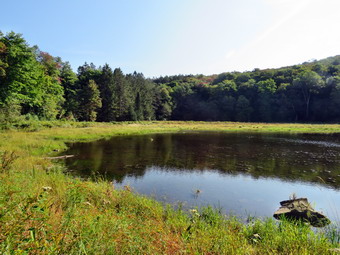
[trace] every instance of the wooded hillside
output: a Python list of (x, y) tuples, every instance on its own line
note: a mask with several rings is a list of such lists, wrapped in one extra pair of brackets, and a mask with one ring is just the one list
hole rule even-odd
[(161, 77), (153, 79), (145, 78), (142, 73), (124, 74), (120, 68), (113, 69), (107, 64), (101, 67), (86, 63), (78, 68), (75, 74), (69, 63), (40, 50), (37, 46), (31, 47), (20, 34), (12, 32), (5, 35), (0, 32), (0, 121), (14, 121), (19, 118), (48, 120), (59, 119), (70, 119), (86, 121), (169, 120), (241, 121), (268, 122), (336, 122), (340, 120), (340, 55), (317, 61), (312, 61), (293, 66), (276, 69), (261, 70), (257, 69), (247, 72), (229, 72), (216, 75), (181, 75)]

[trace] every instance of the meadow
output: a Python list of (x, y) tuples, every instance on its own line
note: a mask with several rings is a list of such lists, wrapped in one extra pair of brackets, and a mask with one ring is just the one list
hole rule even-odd
[(70, 176), (61, 161), (50, 159), (67, 149), (66, 142), (83, 142), (123, 135), (174, 132), (187, 130), (206, 131), (241, 132), (340, 133), (340, 125), (332, 124), (273, 124), (251, 123), (213, 122), (134, 122), (112, 123), (27, 121), (8, 125), (0, 132), (0, 254), (336, 254), (340, 239), (339, 228), (326, 228), (316, 232), (304, 223), (283, 221), (279, 223), (273, 219), (262, 220), (251, 218), (245, 223), (233, 215), (222, 215), (218, 209), (210, 207), (185, 209), (173, 207), (135, 193), (129, 186), (119, 191), (110, 183), (99, 176), (94, 180), (87, 180)]

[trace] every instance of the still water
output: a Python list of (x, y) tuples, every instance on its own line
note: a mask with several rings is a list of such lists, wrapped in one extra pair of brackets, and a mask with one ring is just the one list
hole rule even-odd
[(288, 198), (293, 192), (299, 197), (307, 197), (312, 203), (316, 209), (324, 213), (333, 221), (340, 222), (340, 135), (289, 135), (207, 132), (187, 133), (180, 133), (114, 137), (109, 140), (104, 140), (88, 143), (79, 143), (69, 144), (70, 149), (65, 153), (75, 155), (75, 157), (66, 159), (68, 169), (81, 176), (85, 177), (99, 174), (112, 181), (117, 188), (128, 185), (138, 192), (168, 203), (179, 204), (188, 207), (210, 205), (221, 208), (223, 212), (237, 215), (241, 217), (253, 216), (262, 217), (271, 217), (273, 213), (279, 206), (279, 202)]

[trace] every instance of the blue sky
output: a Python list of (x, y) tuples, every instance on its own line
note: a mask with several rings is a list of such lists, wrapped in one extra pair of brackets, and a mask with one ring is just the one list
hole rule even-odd
[(179, 74), (212, 74), (235, 70), (242, 71), (257, 68), (272, 68), (296, 64), (313, 59), (317, 59), (340, 54), (340, 35), (338, 27), (340, 23), (340, 0), (119, 0), (63, 0), (53, 1), (31, 0), (12, 0), (1, 3), (2, 9), (0, 30), (4, 32), (13, 31), (22, 34), (30, 45), (38, 45), (42, 51), (48, 52), (54, 56), (59, 56), (65, 61), (69, 61), (75, 70), (86, 61), (91, 62), (98, 66), (108, 63), (112, 68), (119, 67), (127, 74), (134, 71), (143, 72), (146, 77)]

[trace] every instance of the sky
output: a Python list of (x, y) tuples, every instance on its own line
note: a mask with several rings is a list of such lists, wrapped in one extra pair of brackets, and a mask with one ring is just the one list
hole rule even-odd
[(1, 14), (0, 31), (21, 33), (30, 46), (38, 45), (41, 50), (62, 58), (63, 61), (69, 61), (74, 70), (86, 62), (101, 66), (107, 63), (113, 68), (120, 67), (124, 73), (141, 72), (147, 77), (181, 74), (202, 74), (207, 75), (233, 71), (250, 71), (255, 68), (266, 69), (298, 64), (315, 59), (320, 59), (340, 54), (340, 35), (339, 31), (340, 19), (340, 0), (95, 0), (44, 0), (12, 0), (1, 3)]

